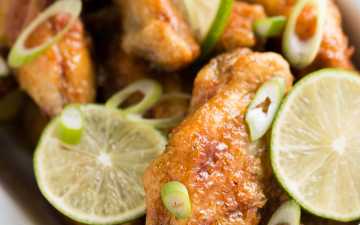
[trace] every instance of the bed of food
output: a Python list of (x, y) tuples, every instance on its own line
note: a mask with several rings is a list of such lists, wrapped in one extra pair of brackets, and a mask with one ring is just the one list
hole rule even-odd
[(351, 60), (355, 50), (349, 42), (337, 3), (332, 0), (59, 0), (1, 0), (0, 5), (0, 121), (24, 149), (32, 149), (34, 181), (47, 205), (55, 209), (65, 224), (196, 225), (301, 225), (321, 224), (326, 225), (357, 224), (360, 216), (360, 75)]

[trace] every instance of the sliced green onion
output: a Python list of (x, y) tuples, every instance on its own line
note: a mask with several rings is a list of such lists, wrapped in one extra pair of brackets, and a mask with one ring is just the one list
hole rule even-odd
[(247, 111), (245, 119), (248, 125), (250, 133), (250, 137), (252, 141), (256, 141), (264, 135), (270, 127), (277, 111), (280, 105), (281, 101), (284, 96), (285, 92), (285, 82), (283, 78), (276, 77), (268, 81), (261, 86), (257, 92), (254, 98), (250, 104)]
[(191, 203), (187, 188), (181, 183), (177, 181), (172, 181), (167, 183), (162, 187), (161, 192), (161, 198), (164, 205), (167, 210), (171, 213), (178, 219), (185, 219), (191, 216)]
[(8, 67), (5, 61), (1, 55), (0, 58), (0, 78), (3, 77), (4, 77), (8, 76), (10, 72)]
[[(137, 122), (145, 124), (159, 129), (163, 129), (172, 128), (176, 126), (184, 119), (184, 115), (176, 115), (169, 117), (165, 118), (151, 119), (145, 118), (138, 114), (125, 114), (126, 118), (134, 122)], [(168, 93), (162, 96), (161, 97), (158, 102), (159, 103), (166, 101), (181, 100), (190, 100), (191, 96), (185, 93), (173, 92), (175, 93)]]
[[(31, 22), (20, 35), (17, 39), (9, 54), (8, 61), (9, 66), (13, 68), (17, 68), (33, 60), (40, 55), (47, 49), (52, 45), (60, 40), (69, 30), (73, 26), (77, 19), (80, 14), (82, 8), (82, 4), (80, 0), (58, 0), (49, 7)], [(71, 18), (65, 27), (53, 37), (48, 40), (44, 43), (39, 46), (32, 48), (26, 48), (25, 43), (27, 39), (33, 32), (37, 27), (51, 17), (56, 15), (60, 13), (65, 13), (70, 14)]]
[(215, 46), (218, 41), (222, 35), (230, 18), (232, 12), (233, 4), (234, 0), (221, 0), (220, 6), (214, 21), (206, 37), (202, 43), (202, 58), (205, 58), (211, 53)]
[(283, 224), (290, 225), (300, 225), (301, 209), (300, 207), (295, 201), (291, 200), (282, 204), (275, 212), (270, 219), (268, 225), (285, 225)]
[(84, 128), (83, 120), (81, 112), (78, 108), (78, 107), (73, 106), (69, 106), (64, 109), (64, 110), (60, 116), (58, 123), (57, 131), (58, 137), (60, 140), (66, 144), (73, 145), (80, 143)]
[(143, 114), (155, 104), (158, 102), (162, 93), (162, 89), (161, 85), (157, 82), (153, 80), (148, 79), (144, 79), (131, 84), (111, 97), (106, 103), (106, 106), (112, 108), (117, 108), (129, 97), (137, 92), (142, 92), (144, 95), (143, 99), (135, 105), (126, 108), (122, 110), (124, 113), (135, 114)]
[[(305, 67), (311, 64), (314, 60), (320, 48), (321, 43), (323, 35), (327, 4), (326, 6), (326, 0), (299, 0), (294, 7), (289, 17), (287, 25), (286, 24), (283, 40), (283, 51), (286, 57), (289, 61), (291, 65), (295, 67), (300, 69)], [(297, 19), (303, 10), (305, 6), (310, 3), (313, 4), (316, 10), (317, 21), (315, 34), (309, 39), (305, 41), (300, 40), (296, 32)]]
[(267, 38), (280, 36), (282, 33), (285, 27), (286, 23), (286, 17), (282, 16), (278, 16), (274, 17), (271, 17), (263, 19), (260, 19), (254, 22), (254, 31), (256, 35), (262, 38)]

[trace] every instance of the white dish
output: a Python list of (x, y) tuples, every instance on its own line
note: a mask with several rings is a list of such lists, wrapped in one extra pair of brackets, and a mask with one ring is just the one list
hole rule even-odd
[[(23, 149), (19, 146), (18, 141), (13, 139), (4, 128), (0, 128), (0, 216), (0, 224), (9, 225), (58, 225), (63, 224), (60, 219), (59, 215), (50, 207), (40, 194), (36, 186), (32, 171), (32, 158), (29, 150)], [(355, 55), (354, 60), (360, 69), (360, 34), (359, 30), (360, 12), (360, 0), (337, 0), (338, 4), (341, 8), (344, 21), (345, 28), (353, 46), (359, 50)]]

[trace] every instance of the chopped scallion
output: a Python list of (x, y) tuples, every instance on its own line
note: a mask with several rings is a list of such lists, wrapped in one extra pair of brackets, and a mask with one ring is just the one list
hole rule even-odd
[[(291, 65), (295, 67), (300, 69), (305, 67), (311, 64), (314, 60), (320, 48), (321, 43), (323, 34), (324, 26), (326, 15), (326, 0), (299, 0), (294, 7), (288, 19), (284, 34), (283, 41), (283, 51), (286, 57), (289, 61)], [(312, 4), (314, 8), (316, 15), (316, 29), (314, 35), (310, 38), (306, 40), (301, 40), (296, 33), (297, 20), (307, 4)]]
[(162, 189), (161, 190), (161, 198), (164, 205), (167, 210), (171, 213), (178, 219), (185, 219), (191, 216), (191, 203), (187, 188), (186, 189), (185, 185), (177, 181), (172, 181), (163, 185)]
[[(19, 36), (16, 41), (9, 54), (8, 61), (9, 66), (13, 68), (17, 68), (33, 60), (44, 52), (44, 51), (57, 42), (66, 34), (73, 25), (77, 19), (80, 14), (82, 7), (81, 0), (58, 0), (49, 7), (34, 19), (23, 31)], [(38, 46), (31, 48), (26, 48), (25, 43), (28, 38), (38, 26), (53, 16), (54, 16), (60, 13), (65, 13), (66, 15), (70, 14), (70, 19), (64, 28), (53, 37), (48, 40), (44, 43)]]
[(144, 94), (143, 99), (138, 103), (132, 106), (130, 106), (121, 110), (127, 114), (143, 114), (155, 104), (158, 102), (162, 93), (162, 89), (161, 85), (157, 82), (153, 80), (148, 79), (144, 79), (131, 84), (111, 97), (106, 103), (106, 106), (112, 108), (117, 108), (128, 98), (133, 94), (140, 92)]
[(280, 36), (282, 33), (286, 24), (286, 17), (282, 16), (277, 16), (275, 17), (271, 17), (257, 20), (254, 24), (254, 31), (256, 35), (262, 38), (268, 38)]
[(69, 106), (64, 109), (64, 110), (60, 116), (58, 123), (57, 131), (58, 137), (63, 143), (71, 145), (75, 145), (79, 143), (81, 139), (83, 131), (83, 127), (84, 127), (82, 115), (80, 111), (77, 107), (73, 106)]
[(281, 78), (277, 77), (268, 81), (261, 86), (249, 106), (246, 115), (246, 121), (248, 125), (250, 133), (250, 137), (252, 141), (256, 141), (264, 135), (270, 127), (277, 111), (280, 105), (282, 99), (285, 93), (285, 81)]

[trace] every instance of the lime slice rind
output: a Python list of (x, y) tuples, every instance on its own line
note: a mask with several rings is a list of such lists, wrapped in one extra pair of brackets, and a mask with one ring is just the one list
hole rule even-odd
[(202, 45), (202, 58), (206, 58), (212, 51), (223, 33), (230, 18), (232, 11), (233, 5), (233, 1), (235, 0), (221, 0), (221, 2), (215, 18), (209, 31), (205, 39), (203, 40)]
[[(339, 131), (344, 131), (346, 136), (356, 130), (351, 130), (351, 123), (360, 128), (360, 124), (351, 121), (345, 125), (348, 129), (340, 129), (344, 119), (334, 119), (327, 115), (335, 115), (340, 118), (345, 118), (339, 109), (345, 110), (346, 105), (341, 99), (333, 100), (335, 98), (350, 99), (345, 98), (344, 94), (349, 95), (352, 91), (360, 95), (360, 79), (356, 73), (350, 71), (335, 69), (325, 69), (306, 76), (296, 84), (292, 91), (285, 99), (274, 122), (271, 140), (271, 161), (274, 172), (280, 183), (293, 198), (307, 211), (318, 216), (339, 221), (347, 222), (360, 218), (360, 200), (359, 196), (360, 190), (352, 184), (354, 176), (358, 185), (360, 181), (359, 176), (349, 174), (340, 169), (349, 167), (338, 162), (345, 162), (340, 153), (333, 150), (334, 146), (342, 144), (341, 138), (336, 140)], [(323, 113), (314, 113), (310, 96), (302, 96), (305, 89), (307, 93), (314, 94), (320, 89), (319, 104), (315, 104), (316, 110)], [(294, 113), (295, 104), (307, 110), (302, 113), (300, 109)], [(311, 128), (316, 128), (322, 132), (314, 132), (306, 127), (307, 122)], [(325, 140), (331, 140), (325, 147), (320, 145)], [(330, 91), (326, 88), (334, 88), (333, 95), (327, 95)], [(346, 81), (351, 86), (346, 86), (347, 91), (339, 85), (347, 85)], [(335, 181), (338, 177), (342, 178), (341, 182)], [(335, 165), (341, 165), (339, 171)], [(301, 95), (302, 103), (298, 102)], [(354, 101), (355, 96), (348, 101)], [(324, 97), (328, 100), (321, 101)], [(293, 145), (287, 144), (294, 141)], [(349, 112), (354, 109), (348, 108)], [(336, 104), (345, 104), (340, 106)], [(320, 124), (319, 120), (324, 122)], [(328, 138), (330, 136), (336, 139)]]
[[(205, 1), (201, 0), (183, 0), (188, 20), (190, 23), (194, 34), (198, 41), (201, 42), (205, 39), (210, 30), (213, 23), (216, 17), (218, 10), (222, 0), (209, 0)], [(206, 13), (208, 17), (203, 17), (204, 13)]]
[(220, 38), (224, 31), (231, 15), (233, 3), (234, 0), (183, 0), (184, 9), (185, 9), (188, 21), (192, 29), (194, 35), (202, 47), (202, 59), (206, 58), (211, 52)]
[[(59, 119), (54, 119), (45, 130), (34, 155), (34, 165), (35, 173), (40, 190), (47, 200), (59, 211), (70, 218), (81, 223), (94, 224), (117, 224), (129, 221), (145, 214), (144, 191), (142, 185), (142, 176), (145, 169), (152, 159), (159, 155), (165, 147), (166, 140), (160, 133), (151, 127), (126, 121), (116, 110), (109, 109), (102, 106), (90, 105), (80, 107), (84, 115), (84, 135), (79, 144), (75, 146), (64, 145), (56, 136), (56, 124)], [(94, 130), (93, 126), (104, 118), (111, 118)], [(102, 141), (106, 136), (110, 142)], [(104, 129), (111, 125), (113, 129)], [(96, 137), (99, 131), (104, 131)], [(119, 134), (114, 136), (113, 132)]]

